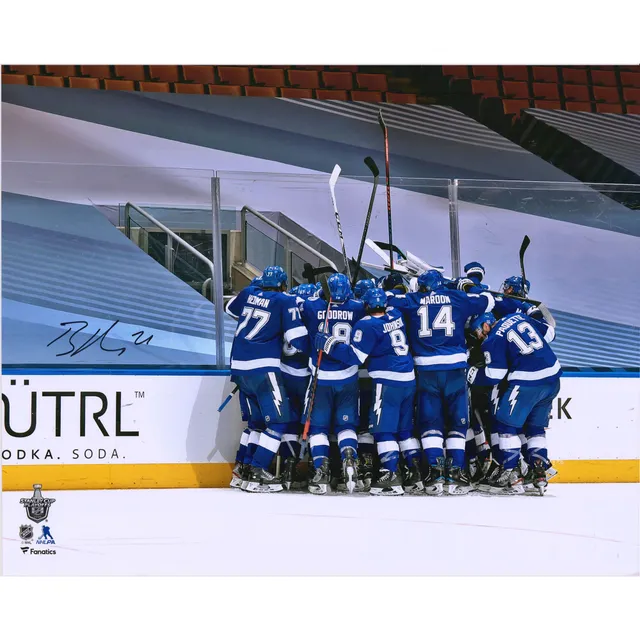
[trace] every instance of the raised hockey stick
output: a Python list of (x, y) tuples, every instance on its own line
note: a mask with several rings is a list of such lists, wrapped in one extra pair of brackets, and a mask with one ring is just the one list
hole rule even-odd
[(236, 387), (228, 395), (223, 402), (219, 407), (217, 411), (222, 412), (223, 410), (231, 400), (234, 394), (238, 392), (239, 388), (240, 387), (236, 385)]
[(519, 256), (523, 286), (524, 288), (526, 282), (524, 262), (524, 256), (527, 249), (531, 242), (529, 236), (525, 235), (522, 242), (519, 252)]
[(338, 233), (345, 265), (346, 274), (350, 282), (351, 280), (351, 275), (350, 266), (346, 251), (342, 229), (335, 194), (335, 187), (341, 171), (340, 166), (336, 164), (330, 177), (329, 184), (332, 202), (337, 225)]
[[(393, 245), (392, 227), (391, 208), (390, 175), (389, 149), (388, 136), (388, 130), (385, 122), (383, 118), (382, 109), (379, 110), (378, 120), (382, 130), (384, 138), (385, 154), (386, 187), (387, 202), (388, 220), (389, 245)], [(390, 258), (390, 268), (393, 269), (394, 265), (392, 249), (389, 250)]]
[(372, 173), (374, 178), (372, 191), (366, 217), (361, 241), (355, 267), (352, 283), (352, 287), (354, 287), (357, 281), (362, 259), (363, 252), (364, 248), (373, 207), (379, 178), (379, 170), (374, 160), (370, 157), (366, 157), (364, 161), (365, 163)]

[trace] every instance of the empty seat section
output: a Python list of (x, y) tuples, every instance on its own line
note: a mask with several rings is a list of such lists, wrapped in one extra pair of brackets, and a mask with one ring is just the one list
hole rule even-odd
[(417, 100), (416, 94), (408, 93), (399, 93), (387, 92), (385, 95), (386, 101), (390, 103), (403, 104), (416, 104)]
[(558, 85), (556, 84), (535, 82), (533, 85), (533, 97), (538, 100), (558, 100), (559, 96)]
[(596, 111), (599, 113), (606, 113), (623, 114), (622, 104), (616, 104), (598, 103), (596, 106)]
[(70, 88), (95, 89), (100, 89), (100, 79), (91, 77), (86, 78), (84, 77), (69, 77), (69, 84)]
[(294, 87), (309, 89), (314, 89), (320, 87), (318, 72), (314, 70), (309, 70), (293, 69), (288, 71), (287, 76), (288, 76), (289, 84)]
[(40, 65), (10, 65), (11, 70), (18, 73), (22, 74), (31, 75), (38, 75), (42, 73)]
[(134, 81), (130, 80), (121, 80), (105, 79), (105, 90), (114, 90), (135, 91), (135, 85)]
[(516, 81), (529, 82), (529, 72), (528, 67), (524, 66), (504, 66), (503, 64), (502, 68), (503, 78), (506, 80), (512, 80)]
[(146, 92), (170, 92), (170, 86), (168, 82), (139, 82), (139, 90)]
[(186, 83), (175, 83), (174, 86), (175, 93), (184, 94), (204, 94), (204, 88), (203, 84), (199, 84), (193, 83), (194, 84)]
[(456, 65), (443, 65), (442, 69), (445, 76), (451, 76), (455, 78), (459, 78), (464, 79), (470, 77), (469, 70), (468, 66)]
[(640, 73), (625, 72), (621, 72), (620, 76), (623, 87), (633, 87), (640, 88)]
[(313, 98), (313, 93), (312, 89), (303, 89), (299, 88), (283, 87), (281, 90), (281, 97), (285, 98), (298, 99), (309, 99)]
[(589, 102), (591, 98), (590, 97), (589, 90), (588, 86), (576, 85), (565, 84), (563, 87), (564, 93), (566, 100), (586, 102)]
[(219, 95), (242, 96), (242, 86), (218, 85), (209, 84), (209, 93), (215, 95)]
[(562, 74), (563, 80), (565, 84), (570, 83), (568, 84), (588, 85), (588, 78), (586, 70), (584, 69), (562, 68)]
[(598, 85), (612, 87), (617, 87), (617, 82), (616, 77), (614, 72), (610, 71), (592, 70), (591, 73), (591, 83), (594, 85)]
[(206, 84), (214, 84), (215, 80), (214, 67), (207, 65), (183, 65), (182, 69), (185, 81)]
[(566, 108), (568, 111), (585, 112), (591, 112), (592, 110), (590, 102), (566, 102)]
[(347, 72), (342, 72), (326, 71), (322, 73), (322, 79), (324, 86), (329, 89), (343, 89), (350, 90), (353, 86), (353, 78), (351, 73)]
[(259, 85), (264, 85), (268, 87), (281, 87), (285, 85), (285, 81), (284, 70), (279, 68), (275, 69), (267, 68), (253, 68), (253, 74), (255, 83)]
[(81, 65), (80, 70), (82, 75), (97, 78), (110, 78), (111, 74), (110, 65)]
[(626, 104), (626, 109), (628, 114), (640, 115), (640, 105), (630, 104)]
[(472, 93), (482, 95), (489, 97), (497, 97), (500, 95), (498, 89), (498, 83), (494, 80), (472, 80), (471, 83)]
[(630, 103), (636, 103), (636, 104), (640, 103), (640, 88), (623, 88), (623, 95), (625, 102)]
[(330, 70), (346, 72), (353, 73), (357, 73), (360, 68), (356, 65), (327, 65), (327, 68)]
[(340, 100), (344, 101), (348, 100), (347, 90), (339, 90), (317, 89), (315, 93), (316, 93), (316, 98), (320, 100)]
[(33, 82), (34, 86), (60, 87), (64, 87), (64, 80), (62, 77), (52, 76), (39, 76), (35, 75), (37, 76), (33, 76)]
[(250, 85), (250, 79), (249, 68), (245, 67), (236, 67), (218, 66), (218, 75), (222, 84), (235, 85), (244, 85), (242, 86)]
[(503, 102), (503, 109), (505, 114), (515, 114), (519, 115), (522, 110), (530, 107), (529, 100), (512, 100), (504, 99)]
[(620, 100), (617, 88), (609, 87), (593, 86), (593, 90), (594, 98), (596, 102), (604, 102), (612, 104), (619, 103)]
[(144, 81), (146, 78), (144, 66), (140, 65), (115, 65), (114, 70), (117, 77), (125, 80)]
[(533, 76), (534, 82), (541, 82), (558, 83), (558, 75), (557, 68), (553, 66), (533, 66)]
[(529, 91), (529, 84), (525, 82), (511, 81), (503, 81), (502, 85), (503, 91), (503, 96), (506, 98), (525, 99), (529, 99), (530, 96)]
[(171, 83), (180, 81), (179, 71), (177, 65), (149, 65), (149, 71), (150, 77), (154, 80)]
[(77, 73), (75, 65), (46, 65), (45, 69), (48, 74), (64, 77), (71, 77), (76, 75)]
[(541, 109), (554, 110), (561, 110), (562, 106), (559, 101), (547, 100), (535, 100), (534, 103), (535, 108)]
[(27, 75), (21, 74), (2, 74), (2, 84), (13, 84), (28, 85), (28, 79)]
[(278, 90), (276, 87), (258, 86), (245, 86), (245, 95), (252, 97), (265, 97), (274, 98), (278, 96)]
[(356, 83), (359, 89), (370, 91), (379, 91), (383, 92), (387, 91), (387, 77), (383, 74), (378, 74), (358, 73), (356, 76)]
[(499, 70), (498, 66), (492, 66), (474, 65), (472, 68), (473, 77), (480, 79), (499, 79)]
[(382, 93), (378, 91), (356, 91), (350, 91), (352, 101), (367, 102), (382, 102)]

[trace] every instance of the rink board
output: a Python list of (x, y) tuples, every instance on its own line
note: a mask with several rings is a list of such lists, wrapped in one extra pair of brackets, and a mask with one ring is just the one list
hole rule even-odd
[[(218, 407), (233, 387), (226, 372), (214, 371), (192, 373), (145, 372), (139, 376), (119, 370), (120, 375), (41, 375), (31, 371), (2, 376), (3, 410), (2, 454), (2, 489), (28, 491), (35, 482), (50, 490), (61, 489), (196, 488), (227, 486), (242, 427), (236, 395), (220, 415)], [(547, 433), (549, 452), (559, 473), (558, 482), (640, 482), (640, 431), (638, 426), (639, 378), (568, 374), (562, 377), (560, 393), (554, 404)]]

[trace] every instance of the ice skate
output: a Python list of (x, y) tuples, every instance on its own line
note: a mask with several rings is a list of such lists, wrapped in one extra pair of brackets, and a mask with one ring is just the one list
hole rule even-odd
[(547, 471), (542, 460), (536, 460), (531, 467), (530, 465), (527, 475), (524, 477), (523, 482), (524, 488), (526, 493), (533, 493), (544, 497), (548, 484)]
[(258, 467), (252, 466), (250, 469), (250, 473), (248, 479), (244, 480), (241, 488), (246, 492), (261, 493), (278, 492), (283, 490), (283, 487), (279, 479), (268, 471)]
[(315, 469), (315, 472), (313, 476), (309, 481), (308, 486), (308, 491), (313, 494), (321, 495), (329, 493), (330, 481), (331, 477), (328, 459), (324, 459), (320, 467)]
[(451, 460), (447, 459), (445, 486), (445, 490), (448, 495), (466, 495), (472, 488), (465, 470), (459, 467), (451, 465)]
[(232, 476), (229, 487), (233, 488), (237, 488), (241, 489), (243, 482), (246, 478), (245, 469), (245, 465), (237, 461), (232, 471)]
[(283, 467), (283, 470), (281, 478), (283, 486), (285, 490), (291, 490), (293, 483), (295, 475), (296, 469), (296, 458), (290, 457), (285, 460)]
[(402, 495), (404, 491), (401, 478), (397, 473), (382, 468), (378, 477), (372, 484), (370, 490), (370, 495), (380, 495), (384, 496), (391, 495)]
[(374, 470), (373, 459), (373, 455), (369, 453), (359, 455), (358, 476), (358, 484), (357, 491), (369, 491), (373, 480)]
[(487, 470), (483, 474), (480, 479), (477, 486), (477, 490), (483, 493), (491, 493), (491, 482), (496, 479), (500, 472), (500, 465), (498, 464), (492, 459)]
[(404, 465), (404, 475), (403, 486), (405, 493), (414, 494), (422, 493), (424, 490), (424, 485), (421, 472), (420, 463), (418, 459), (414, 458), (411, 465)]
[(354, 492), (357, 486), (358, 480), (358, 462), (354, 455), (353, 449), (347, 449), (345, 452), (345, 456), (342, 465), (342, 476), (344, 483), (345, 490), (350, 494)]
[(442, 494), (444, 489), (444, 458), (438, 457), (435, 465), (429, 465), (428, 472), (424, 479), (424, 484), (425, 492), (429, 495), (437, 496)]
[(493, 495), (514, 495), (524, 493), (524, 484), (522, 478), (518, 476), (517, 472), (513, 469), (505, 469), (500, 467), (498, 472), (489, 481), (489, 492)]

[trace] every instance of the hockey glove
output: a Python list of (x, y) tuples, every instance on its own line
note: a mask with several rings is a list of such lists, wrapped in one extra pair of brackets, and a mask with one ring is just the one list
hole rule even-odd
[(472, 288), (477, 286), (475, 282), (468, 278), (459, 278), (457, 285), (457, 289), (462, 291), (467, 292)]
[(322, 351), (327, 354), (329, 354), (332, 347), (336, 341), (334, 337), (328, 334), (322, 332), (318, 332), (315, 337), (315, 346), (318, 351)]
[(467, 373), (467, 381), (470, 385), (473, 384), (478, 372), (478, 367), (474, 366), (470, 367)]

